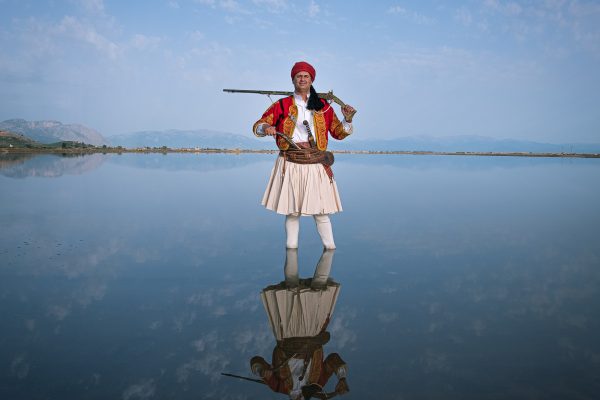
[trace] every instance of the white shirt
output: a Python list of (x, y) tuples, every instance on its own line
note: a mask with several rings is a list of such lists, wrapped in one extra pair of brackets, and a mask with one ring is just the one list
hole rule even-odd
[[(301, 393), (301, 388), (308, 383), (308, 375), (310, 374), (312, 362), (312, 358), (309, 362), (306, 371), (306, 373), (302, 380), (299, 380), (299, 377), (302, 373), (304, 369), (304, 359), (290, 358), (288, 361), (288, 365), (290, 369), (293, 385), (292, 389), (289, 395), (290, 399), (302, 398)], [(346, 365), (344, 364), (334, 372), (338, 378), (338, 379), (345, 378), (347, 373)]]
[[(301, 98), (303, 97), (295, 93), (294, 94), (294, 100), (298, 110), (298, 115), (293, 134), (292, 140), (295, 142), (308, 142), (308, 135), (305, 125), (304, 127), (303, 121), (308, 121), (309, 127), (313, 136), (316, 141), (313, 115), (314, 111), (306, 109), (308, 103)], [(349, 135), (353, 133), (353, 128), (352, 124), (343, 119), (342, 123), (344, 131)], [(264, 128), (267, 124), (258, 125), (257, 130), (257, 134), (264, 134)], [(330, 106), (325, 106), (319, 113), (325, 110)]]
[(293, 385), (292, 389), (289, 395), (290, 399), (294, 399), (301, 395), (301, 389), (308, 381), (308, 377), (310, 370), (312, 360), (310, 360), (307, 367), (306, 374), (301, 381), (298, 378), (302, 373), (304, 369), (304, 360), (302, 359), (292, 358), (288, 360), (288, 365), (290, 369)]

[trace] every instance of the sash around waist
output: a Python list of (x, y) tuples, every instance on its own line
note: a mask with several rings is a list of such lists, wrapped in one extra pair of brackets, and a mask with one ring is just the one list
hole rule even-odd
[(325, 166), (331, 166), (334, 162), (334, 156), (332, 152), (326, 151), (322, 151), (317, 149), (311, 148), (293, 149), (289, 149), (284, 151), (280, 151), (280, 156), (284, 157), (286, 161), (299, 164), (315, 164), (319, 163)]

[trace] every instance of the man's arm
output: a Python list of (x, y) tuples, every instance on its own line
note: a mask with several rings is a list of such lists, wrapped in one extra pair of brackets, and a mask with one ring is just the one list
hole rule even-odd
[(277, 103), (273, 103), (263, 114), (261, 118), (253, 125), (253, 132), (256, 136), (261, 137), (266, 134), (271, 136), (275, 134), (275, 127), (272, 126), (277, 119), (278, 119), (281, 112), (280, 108)]
[(330, 130), (331, 135), (334, 139), (341, 140), (345, 138), (353, 133), (353, 127), (352, 123), (344, 120), (343, 122), (338, 119), (337, 115), (333, 112), (331, 125)]

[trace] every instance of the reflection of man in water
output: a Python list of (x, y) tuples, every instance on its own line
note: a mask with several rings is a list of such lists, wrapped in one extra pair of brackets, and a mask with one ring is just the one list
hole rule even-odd
[(346, 380), (347, 365), (336, 352), (324, 357), (323, 346), (330, 340), (330, 334), (326, 330), (339, 295), (340, 285), (329, 279), (334, 250), (325, 250), (317, 265), (313, 278), (309, 279), (298, 279), (297, 249), (287, 249), (285, 269), (285, 282), (265, 288), (261, 294), (263, 304), (268, 315), (270, 324), (277, 343), (273, 351), (271, 365), (261, 356), (254, 356), (250, 362), (253, 374), (260, 376), (273, 391), (288, 394), (291, 399), (302, 399), (304, 389), (305, 398), (309, 398), (308, 392), (317, 397), (321, 397), (325, 394), (323, 388), (334, 373), (338, 379), (334, 394), (345, 394), (349, 389)]

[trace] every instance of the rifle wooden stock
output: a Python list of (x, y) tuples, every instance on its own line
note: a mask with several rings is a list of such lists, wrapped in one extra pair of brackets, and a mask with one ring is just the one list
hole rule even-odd
[[(268, 95), (272, 95), (289, 96), (293, 95), (293, 92), (287, 91), (278, 91), (256, 90), (232, 89), (223, 89), (224, 92), (233, 93), (248, 93)], [(341, 106), (341, 107), (345, 107), (345, 103), (343, 101), (333, 94), (333, 90), (325, 93), (317, 93), (318, 97), (328, 101), (332, 101)]]

